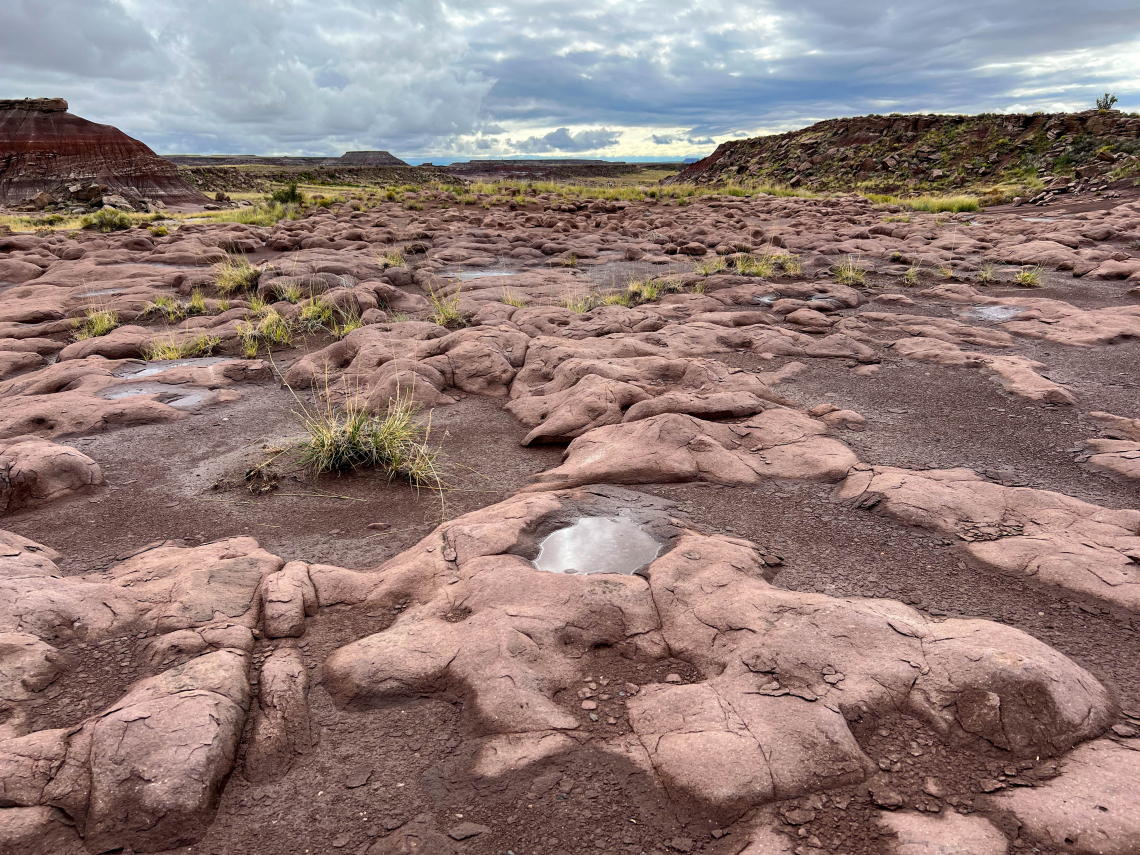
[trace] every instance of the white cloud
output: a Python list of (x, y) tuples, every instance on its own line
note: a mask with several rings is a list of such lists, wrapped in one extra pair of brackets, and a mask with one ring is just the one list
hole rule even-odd
[(162, 151), (336, 154), (346, 149), (385, 148), (406, 157), (538, 154), (680, 157), (708, 154), (716, 143), (737, 136), (790, 129), (821, 118), (870, 112), (1081, 108), (1106, 89), (1117, 92), (1125, 109), (1140, 109), (1140, 4), (1107, 0), (961, 0), (954, 4), (919, 4), (894, 0), (641, 0), (476, 0), (450, 5), (433, 0), (0, 0), (0, 74), (7, 97), (56, 95), (68, 98), (78, 115), (117, 125)]

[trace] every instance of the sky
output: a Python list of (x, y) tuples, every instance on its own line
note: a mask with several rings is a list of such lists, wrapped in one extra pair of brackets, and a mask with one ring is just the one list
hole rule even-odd
[(708, 155), (719, 142), (802, 127), (827, 118), (894, 112), (1054, 112), (1087, 109), (1107, 90), (1116, 93), (1124, 110), (1140, 110), (1140, 0), (906, 0), (689, 0), (503, 0), (448, 3), (422, 0), (0, 0), (0, 98), (65, 97), (76, 115), (118, 127), (163, 154), (337, 155), (347, 150), (385, 149), (412, 163), (527, 156), (670, 160)]

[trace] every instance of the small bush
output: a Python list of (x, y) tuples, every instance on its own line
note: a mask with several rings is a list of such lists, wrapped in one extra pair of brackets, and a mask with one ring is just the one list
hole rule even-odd
[(163, 237), (169, 235), (169, 229), (163, 225), (156, 225), (150, 227), (148, 231), (154, 237)]
[(74, 341), (79, 341), (106, 335), (120, 325), (120, 320), (117, 312), (110, 310), (89, 309), (83, 319), (76, 318), (74, 322), (75, 330), (73, 335)]
[(81, 221), (81, 227), (86, 230), (92, 230), (107, 233), (115, 231), (131, 229), (132, 225), (131, 219), (126, 213), (110, 208), (104, 208), (94, 213), (83, 217)]
[(1101, 112), (1106, 112), (1112, 109), (1118, 102), (1117, 96), (1111, 93), (1105, 93), (1104, 96), (1096, 99), (1096, 109)]
[(292, 182), (287, 185), (274, 191), (270, 195), (270, 201), (283, 205), (296, 205), (303, 204), (305, 200), (304, 194), (298, 190), (298, 186), (296, 182)]
[(917, 286), (920, 282), (921, 270), (920, 266), (916, 264), (909, 268), (903, 276), (903, 282), (904, 286), (909, 287)]

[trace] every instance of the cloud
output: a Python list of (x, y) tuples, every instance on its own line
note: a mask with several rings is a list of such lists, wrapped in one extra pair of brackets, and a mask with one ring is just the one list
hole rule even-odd
[(84, 117), (116, 125), (161, 151), (337, 154), (346, 149), (386, 148), (405, 157), (563, 153), (687, 157), (730, 138), (789, 129), (830, 117), (892, 111), (966, 112), (1082, 108), (1106, 90), (1117, 92), (1123, 109), (1140, 109), (1140, 4), (1117, 0), (959, 0), (956, 4), (866, 0), (658, 0), (647, 15), (644, 0), (470, 0), (461, 4), (427, 0), (0, 0), (0, 73), (6, 97), (62, 96)]
[(602, 128), (594, 130), (585, 130), (572, 134), (568, 128), (562, 127), (541, 136), (532, 136), (516, 144), (518, 150), (526, 153), (559, 152), (576, 152), (591, 151), (610, 147), (616, 144), (621, 135), (620, 132)]

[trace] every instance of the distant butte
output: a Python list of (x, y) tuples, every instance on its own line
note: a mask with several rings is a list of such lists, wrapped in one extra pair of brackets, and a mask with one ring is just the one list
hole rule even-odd
[[(0, 100), (0, 204), (18, 204), (28, 202), (42, 194), (63, 198), (95, 186), (101, 193), (121, 195), (136, 207), (145, 207), (147, 202), (171, 205), (203, 204), (208, 200), (180, 176), (177, 166), (157, 155), (144, 144), (112, 126), (94, 123), (68, 112), (68, 103), (62, 98)], [(81, 190), (67, 190), (80, 184)]]

